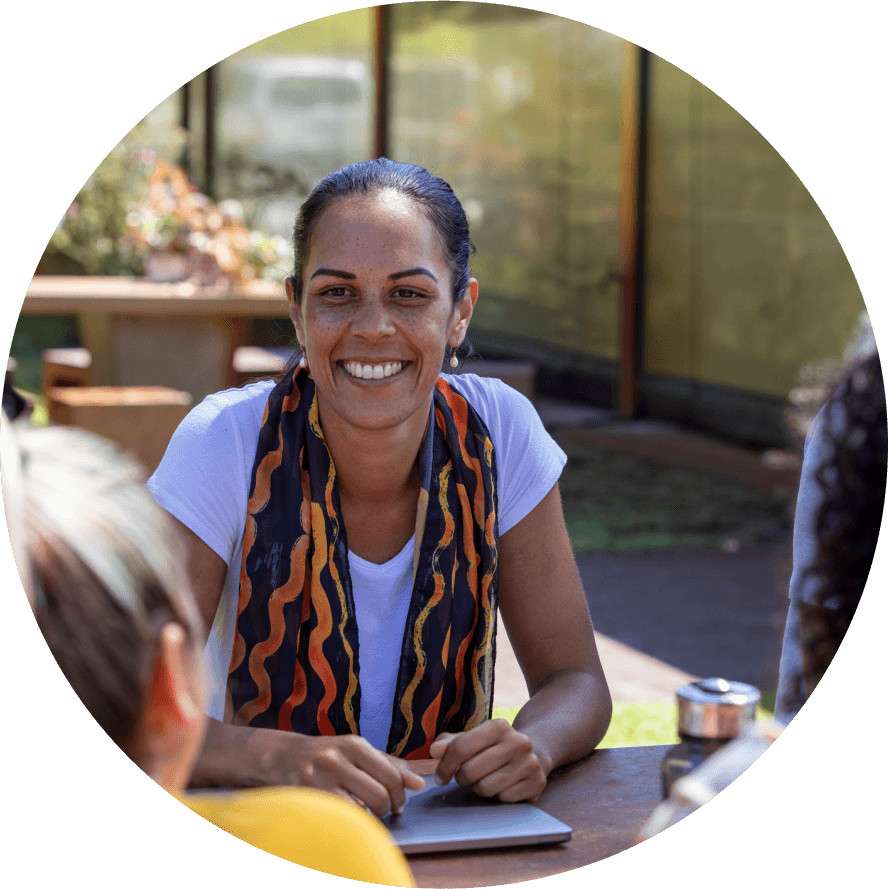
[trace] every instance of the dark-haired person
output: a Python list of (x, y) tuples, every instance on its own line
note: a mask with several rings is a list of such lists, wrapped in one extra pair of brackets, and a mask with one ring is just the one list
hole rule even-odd
[[(557, 481), (567, 458), (544, 430), (530, 402), (499, 381), (441, 372), (457, 366), (479, 290), (467, 267), (472, 248), (465, 213), (448, 185), (422, 168), (381, 159), (353, 165), (328, 176), (308, 195), (295, 224), (295, 269), (286, 290), (300, 351), (281, 379), (211, 395), (184, 420), (149, 485), (157, 501), (176, 518), (189, 550), (191, 583), (210, 633), (207, 649), (211, 675), (210, 727), (195, 773), (196, 783), (232, 785), (287, 783), (320, 787), (357, 800), (378, 814), (401, 810), (407, 789), (421, 786), (406, 760), (435, 757), (440, 782), (452, 779), (502, 800), (534, 799), (554, 767), (588, 754), (605, 734), (612, 709), (576, 564), (566, 534)], [(491, 718), (495, 628), (499, 608), (532, 696), (512, 724)]]
[(104, 731), (149, 776), (199, 814), (243, 840), (286, 859), (325, 872), (357, 880), (401, 886), (413, 885), (408, 865), (379, 821), (353, 805), (321, 791), (303, 788), (269, 788), (203, 797), (183, 793), (203, 737), (205, 687), (199, 618), (187, 587), (182, 549), (169, 518), (146, 491), (142, 469), (103, 439), (73, 428), (32, 428), (4, 420), (0, 424), (0, 464), (4, 505), (16, 564), (42, 633), (65, 678)]
[(639, 840), (646, 839), (668, 828), (705, 804), (736, 779), (769, 747), (811, 694), (832, 661), (856, 611), (871, 567), (882, 519), (888, 462), (888, 429), (884, 385), (877, 353), (855, 359), (843, 374), (834, 391), (814, 419), (807, 437), (794, 529), (790, 609), (784, 639), (774, 720), (755, 722), (689, 774), (675, 782), (667, 799), (658, 807), (641, 830)]
[(854, 615), (868, 577), (882, 521), (888, 459), (888, 426), (884, 382), (877, 352), (854, 361), (812, 423), (806, 441), (793, 533), (793, 570), (790, 585), (790, 602), (781, 657), (776, 707), (776, 715), (788, 721), (806, 701), (831, 662)]

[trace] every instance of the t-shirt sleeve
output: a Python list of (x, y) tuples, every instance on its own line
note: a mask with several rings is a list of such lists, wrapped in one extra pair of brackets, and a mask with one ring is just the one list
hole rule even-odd
[(532, 403), (518, 391), (497, 379), (479, 377), (473, 374), (448, 377), (448, 382), (465, 395), (488, 427), (496, 456), (499, 494), (499, 532), (503, 535), (530, 513), (556, 484), (567, 461), (567, 456), (547, 432)]
[(209, 396), (189, 413), (174, 433), (160, 464), (146, 485), (158, 504), (189, 528), (227, 563), (231, 561), (243, 527), (249, 483), (245, 476), (245, 453), (242, 427), (236, 412), (215, 396)]

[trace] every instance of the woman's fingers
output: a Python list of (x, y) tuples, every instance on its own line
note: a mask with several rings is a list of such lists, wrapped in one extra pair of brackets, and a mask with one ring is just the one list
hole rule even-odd
[(389, 755), (389, 758), (400, 773), (404, 788), (417, 791), (424, 789), (425, 783), (422, 777), (414, 772), (406, 761)]
[(375, 749), (364, 739), (357, 736), (337, 736), (311, 739), (310, 762), (305, 763), (305, 784), (334, 792), (353, 798), (380, 817), (390, 811), (397, 812), (402, 811), (406, 798), (405, 786), (416, 788), (417, 780), (424, 787), (423, 781), (408, 768), (400, 767), (393, 758)]
[(432, 751), (440, 740), (446, 743), (435, 775), (441, 784), (445, 784), (456, 776), (457, 783), (467, 786), (472, 784), (511, 761), (514, 757), (517, 749), (521, 748), (522, 753), (532, 752), (530, 740), (516, 731), (503, 719), (492, 719), (468, 731), (457, 735), (443, 735), (436, 739)]
[(491, 720), (466, 733), (449, 737), (436, 772), (436, 779), (443, 784), (455, 777), (460, 786), (470, 786), (480, 795), (488, 797), (496, 796), (505, 801), (536, 798), (545, 787), (546, 776), (529, 738), (516, 730), (503, 720)]

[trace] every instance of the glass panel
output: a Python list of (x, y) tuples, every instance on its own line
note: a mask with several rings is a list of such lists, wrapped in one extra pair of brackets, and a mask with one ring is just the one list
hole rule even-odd
[(654, 372), (783, 398), (797, 383), (802, 364), (841, 354), (865, 305), (849, 265), (827, 221), (800, 180), (767, 140), (728, 104), (680, 70), (656, 57), (652, 61), (646, 313), (646, 369)]
[(391, 110), (391, 153), (396, 159), (421, 164), (449, 181), (466, 209), (477, 249), (472, 265), (482, 292), (471, 328), (504, 344), (517, 341), (572, 360), (590, 357), (616, 359), (618, 351), (619, 286), (607, 283), (609, 274), (618, 271), (618, 212), (620, 169), (620, 116), (624, 41), (570, 20), (522, 9), (469, 3), (412, 3), (392, 7)]
[(218, 64), (217, 139), (217, 197), (234, 198), (243, 204), (249, 224), (265, 231), (291, 238), (295, 214), (304, 196), (323, 176), (340, 167), (366, 158), (371, 152), (374, 99), (372, 69), (371, 10), (361, 9), (307, 23), (260, 41)]

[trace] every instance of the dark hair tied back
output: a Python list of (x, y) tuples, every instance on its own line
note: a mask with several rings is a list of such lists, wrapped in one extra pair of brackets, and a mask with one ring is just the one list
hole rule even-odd
[(294, 229), (294, 291), (301, 294), (305, 266), (312, 234), (324, 210), (333, 202), (344, 198), (369, 195), (382, 190), (393, 190), (413, 199), (422, 206), (440, 236), (450, 268), (454, 304), (462, 300), (470, 278), (469, 257), (474, 251), (464, 210), (449, 184), (421, 166), (380, 158), (347, 166), (325, 177), (309, 194), (298, 213)]

